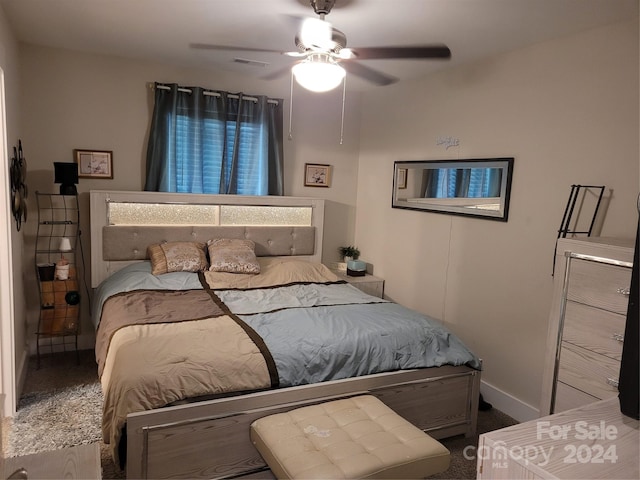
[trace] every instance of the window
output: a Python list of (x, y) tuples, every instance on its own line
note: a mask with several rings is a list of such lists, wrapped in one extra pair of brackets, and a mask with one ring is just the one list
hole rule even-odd
[(199, 88), (183, 88), (156, 86), (156, 99), (147, 155), (147, 182), (144, 190), (190, 193), (259, 195), (283, 195), (282, 101), (268, 99), (264, 97), (249, 97), (221, 92), (206, 92)]
[[(233, 150), (236, 139), (236, 122), (206, 119), (202, 123), (202, 154), (198, 156), (194, 148), (199, 142), (192, 142), (188, 139), (199, 136), (198, 121), (183, 115), (177, 116), (176, 143), (180, 148), (176, 156), (176, 191), (182, 193), (221, 193), (221, 176), (223, 172), (223, 165), (232, 163), (230, 159), (237, 155), (236, 172), (231, 168), (224, 169), (224, 186), (232, 181), (235, 172), (237, 185), (235, 193), (245, 195), (268, 195), (267, 159), (262, 153), (262, 128), (254, 122), (241, 120), (237, 153)], [(197, 158), (201, 159), (202, 164), (200, 168)]]

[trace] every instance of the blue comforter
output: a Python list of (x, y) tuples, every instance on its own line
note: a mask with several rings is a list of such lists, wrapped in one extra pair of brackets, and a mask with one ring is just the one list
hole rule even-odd
[(371, 296), (346, 283), (316, 284), (312, 283), (246, 290), (215, 290), (216, 294), (229, 309), (247, 323), (263, 338), (275, 361), (281, 386), (292, 386), (395, 370), (463, 364), (479, 369), (480, 361), (461, 341), (438, 322), (403, 306)]

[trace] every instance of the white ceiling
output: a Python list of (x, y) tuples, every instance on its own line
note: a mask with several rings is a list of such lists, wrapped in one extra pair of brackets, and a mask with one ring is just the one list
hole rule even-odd
[[(233, 71), (260, 77), (296, 61), (289, 57), (271, 53), (196, 50), (189, 47), (189, 43), (205, 43), (287, 51), (295, 50), (294, 40), (297, 20), (292, 22), (292, 17), (315, 16), (307, 0), (0, 0), (8, 21), (19, 40), (31, 44), (175, 64)], [(365, 60), (365, 65), (402, 79), (425, 75), (440, 69), (458, 65), (532, 44), (638, 16), (638, 0), (337, 0), (336, 6), (326, 19), (346, 34), (350, 47), (397, 46), (443, 43), (451, 48), (452, 60)], [(234, 56), (269, 63), (266, 67), (237, 64), (233, 61)], [(364, 82), (348, 80), (351, 87), (366, 88)]]

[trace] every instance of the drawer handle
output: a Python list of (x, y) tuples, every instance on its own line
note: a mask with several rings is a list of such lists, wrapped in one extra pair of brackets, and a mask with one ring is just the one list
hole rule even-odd
[(616, 333), (615, 333), (610, 337), (613, 339), (619, 342), (623, 343), (624, 341), (624, 334)]
[(609, 377), (605, 380), (607, 384), (616, 388), (619, 386), (619, 381), (616, 379)]
[(629, 296), (630, 294), (630, 287), (621, 287), (616, 290), (617, 293), (622, 295)]

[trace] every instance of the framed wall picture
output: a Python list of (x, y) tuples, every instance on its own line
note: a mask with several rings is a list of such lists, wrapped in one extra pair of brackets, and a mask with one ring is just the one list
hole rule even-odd
[(329, 187), (331, 179), (331, 165), (325, 164), (313, 164), (307, 163), (305, 166), (305, 172), (304, 185), (314, 187)]
[(100, 178), (113, 179), (113, 158), (112, 151), (84, 150), (76, 149), (74, 152), (74, 160), (78, 165), (78, 174), (79, 178)]

